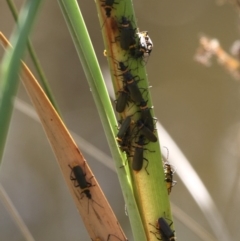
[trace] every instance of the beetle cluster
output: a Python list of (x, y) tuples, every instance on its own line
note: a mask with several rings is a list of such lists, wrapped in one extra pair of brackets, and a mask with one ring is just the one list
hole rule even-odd
[[(139, 76), (133, 74), (134, 71), (129, 67), (133, 61), (144, 60), (144, 58), (149, 57), (153, 48), (153, 43), (147, 31), (138, 31), (138, 29), (134, 27), (134, 24), (131, 18), (123, 15), (117, 21), (118, 35), (113, 43), (118, 43), (123, 52), (127, 52), (128, 56), (125, 60), (117, 60), (110, 56), (115, 61), (117, 74), (115, 74), (121, 86), (117, 93), (118, 96), (115, 102), (116, 104), (116, 110), (122, 117), (116, 139), (119, 145), (120, 149), (126, 153), (128, 157), (132, 157), (132, 169), (139, 172), (142, 168), (144, 159), (147, 163), (145, 169), (147, 174), (149, 174), (147, 170), (148, 160), (144, 156), (144, 150), (149, 150), (143, 146), (151, 142), (157, 142), (157, 138), (154, 132), (155, 128), (155, 118), (152, 117), (151, 111), (151, 107), (148, 106), (148, 101), (144, 94), (147, 89), (141, 88), (137, 85), (141, 80)], [(172, 186), (174, 186), (176, 182), (172, 178), (175, 171), (169, 163), (165, 162), (163, 166), (164, 167), (165, 179), (168, 192), (170, 194)], [(106, 17), (110, 18), (112, 9), (116, 9), (112, 6), (120, 4), (114, 0), (101, 0), (102, 4), (100, 5), (104, 8)], [(134, 105), (138, 109), (134, 114), (127, 116), (124, 114)], [(106, 51), (104, 56), (107, 56)], [(137, 69), (141, 67), (140, 65)]]
[[(115, 21), (116, 18), (112, 17), (111, 21), (115, 23), (108, 26), (107, 35), (111, 37), (110, 43), (117, 45), (116, 49), (118, 49), (116, 52), (121, 52), (121, 57), (116, 58), (114, 54), (116, 51), (111, 50), (112, 57), (105, 52), (108, 57), (112, 58), (114, 63), (115, 63), (114, 74), (118, 88), (117, 94), (117, 98), (115, 102), (116, 106), (115, 108), (117, 113), (121, 116), (120, 124), (116, 138), (120, 148), (128, 157), (132, 157), (131, 163), (131, 167), (135, 172), (139, 172), (144, 168), (146, 173), (149, 174), (147, 168), (149, 164), (149, 160), (144, 157), (144, 151), (154, 152), (153, 150), (149, 150), (146, 145), (151, 142), (156, 143), (158, 139), (155, 133), (155, 119), (152, 115), (152, 108), (149, 104), (148, 93), (147, 88), (144, 88), (138, 84), (142, 79), (139, 77), (144, 60), (150, 56), (153, 48), (153, 43), (147, 31), (139, 31), (131, 17), (127, 16), (124, 14)], [(162, 216), (157, 220), (157, 225), (152, 225), (157, 230), (151, 231), (159, 240), (168, 241), (168, 240), (175, 241), (174, 231), (171, 228), (172, 223), (169, 224)], [(172, 165), (167, 161), (163, 163), (166, 185), (169, 194), (176, 181), (173, 180), (173, 175), (175, 171)], [(109, 18), (109, 12), (105, 9), (110, 9), (109, 4), (113, 9), (114, 4), (119, 4), (121, 0), (116, 1), (112, 0), (104, 0), (102, 6), (106, 11), (106, 18)], [(144, 160), (147, 164), (143, 167)]]
[[(116, 111), (121, 115), (124, 111), (128, 112), (128, 108), (131, 102), (136, 106), (138, 114), (136, 118), (135, 114), (126, 117), (121, 120), (120, 127), (116, 139), (122, 151), (126, 152), (127, 156), (132, 158), (132, 169), (139, 172), (142, 168), (144, 159), (147, 163), (145, 169), (147, 174), (149, 174), (147, 170), (148, 161), (144, 156), (144, 150), (149, 150), (143, 146), (151, 142), (157, 142), (157, 138), (154, 133), (155, 127), (155, 118), (152, 117), (151, 111), (151, 107), (148, 106), (148, 101), (144, 95), (146, 89), (138, 87), (138, 82), (141, 80), (139, 76), (133, 74), (133, 72), (129, 66), (131, 65), (129, 59), (133, 59), (133, 61), (143, 60), (144, 58), (149, 56), (153, 48), (153, 43), (147, 31), (139, 31), (134, 27), (134, 23), (130, 20), (132, 19), (125, 16), (121, 16), (117, 23), (119, 36), (115, 37), (116, 42), (118, 42), (122, 50), (128, 52), (128, 58), (123, 61), (119, 61), (113, 58), (116, 65), (117, 74), (115, 74), (116, 77), (121, 78), (122, 88), (117, 92), (118, 96), (116, 102)], [(163, 164), (164, 169), (165, 179), (168, 192), (169, 195), (172, 187), (177, 183), (173, 179), (173, 175), (175, 171), (168, 161)], [(103, 7), (108, 4), (119, 4), (113, 1), (107, 0), (102, 6)], [(134, 154), (131, 154), (131, 150), (133, 150)]]
[[(133, 170), (138, 171), (142, 170), (143, 160), (149, 161), (145, 158), (144, 159), (143, 151), (148, 149), (143, 147), (150, 142), (156, 142), (157, 138), (153, 131), (155, 130), (154, 123), (154, 119), (151, 113), (151, 108), (148, 107), (147, 102), (143, 96), (145, 89), (139, 88), (138, 83), (140, 80), (138, 76), (133, 76), (129, 68), (122, 62), (118, 62), (118, 68), (121, 72), (120, 76), (122, 79), (123, 85), (122, 89), (118, 93), (118, 97), (116, 101), (116, 110), (118, 113), (122, 113), (129, 107), (129, 103), (133, 103), (138, 109), (135, 113), (126, 117), (121, 121), (121, 125), (117, 134), (116, 140), (117, 140), (121, 150), (126, 152), (126, 154), (130, 157), (131, 149), (135, 149), (133, 156), (132, 166)], [(135, 145), (131, 144), (135, 141)], [(148, 173), (146, 169), (145, 167), (146, 172)]]
[[(147, 167), (149, 161), (144, 156), (144, 150), (149, 150), (143, 146), (151, 142), (156, 142), (157, 138), (154, 132), (155, 129), (154, 124), (154, 119), (151, 113), (151, 109), (148, 105), (148, 101), (144, 95), (146, 89), (139, 87), (140, 77), (132, 73), (135, 72), (130, 67), (134, 61), (142, 60), (150, 55), (153, 47), (153, 44), (149, 36), (147, 31), (139, 32), (134, 26), (134, 24), (130, 17), (122, 16), (117, 20), (118, 36), (115, 37), (113, 44), (118, 44), (122, 51), (127, 53), (125, 60), (117, 60), (110, 56), (114, 61), (116, 65), (115, 71), (115, 75), (119, 84), (120, 88), (117, 93), (118, 96), (115, 102), (116, 104), (116, 112), (120, 114), (122, 117), (116, 139), (119, 145), (120, 149), (126, 153), (128, 157), (132, 157), (132, 167), (134, 171), (140, 171), (142, 168), (144, 159), (147, 163), (145, 169), (148, 175)], [(108, 17), (106, 7), (109, 9), (109, 4), (113, 5), (118, 3), (114, 1), (107, 0), (101, 5), (106, 11), (106, 17)], [(133, 107), (134, 104), (136, 109), (134, 114), (126, 116), (128, 110)]]

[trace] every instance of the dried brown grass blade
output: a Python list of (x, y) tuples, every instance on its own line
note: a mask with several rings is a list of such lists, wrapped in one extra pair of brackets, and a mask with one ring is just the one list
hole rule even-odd
[[(22, 61), (22, 67), (21, 78), (24, 85), (40, 118), (42, 124), (56, 157), (58, 163), (71, 194), (92, 240), (97, 241), (104, 241), (108, 239), (108, 235), (114, 235), (122, 240), (127, 240), (114, 214), (101, 189), (99, 185), (82, 154), (78, 148), (64, 124), (35, 78), (26, 65)], [(73, 181), (70, 180), (71, 169), (67, 166), (77, 162), (86, 172), (86, 179), (94, 185), (90, 189), (93, 200), (89, 199), (82, 193), (80, 187), (75, 187)], [(5, 48), (11, 45), (0, 31), (0, 38), (2, 43)]]

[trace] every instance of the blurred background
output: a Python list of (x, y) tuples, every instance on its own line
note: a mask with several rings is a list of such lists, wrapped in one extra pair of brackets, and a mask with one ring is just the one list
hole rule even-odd
[[(229, 51), (234, 41), (239, 39), (239, 18), (236, 7), (228, 2), (220, 4), (214, 0), (182, 0), (176, 1), (154, 0), (139, 0), (133, 2), (140, 30), (147, 30), (154, 44), (154, 48), (147, 64), (148, 77), (150, 83), (155, 115), (178, 145), (200, 177), (211, 195), (215, 204), (223, 218), (232, 240), (239, 240), (240, 235), (239, 224), (240, 198), (239, 194), (240, 184), (239, 180), (240, 174), (239, 154), (240, 134), (240, 82), (233, 79), (229, 73), (214, 61), (212, 66), (208, 68), (194, 61), (194, 56), (199, 43), (199, 34), (204, 33), (219, 40), (223, 48)], [(90, 240), (67, 189), (41, 124), (16, 107), (13, 114), (6, 147), (0, 173), (0, 182), (6, 191), (36, 240), (52, 241), (79, 240)], [(110, 152), (94, 102), (72, 41), (59, 7), (57, 1), (44, 1), (32, 33), (31, 39), (59, 106), (65, 123), (69, 129), (77, 134), (109, 156)], [(90, 156), (86, 150), (82, 150), (124, 230), (129, 240), (133, 240), (128, 219), (124, 211), (124, 203), (116, 173)], [(209, 233), (213, 241), (217, 239), (200, 209), (176, 173), (174, 179), (178, 181), (170, 196), (171, 202)], [(109, 81), (109, 73), (106, 60), (102, 53), (104, 49), (101, 30), (94, 1), (78, 1), (83, 14), (100, 64), (106, 80)], [(0, 241), (19, 241), (25, 240), (0, 201)], [(0, 1), (0, 30), (9, 38), (14, 28), (14, 21), (5, 1)], [(175, 227), (177, 234), (177, 240), (203, 240), (180, 219), (175, 217)], [(31, 103), (24, 87), (20, 84), (16, 103)], [(15, 0), (19, 9), (24, 1)], [(160, 138), (161, 145), (165, 145), (165, 140)], [(1, 58), (4, 50), (0, 49)], [(174, 164), (176, 171), (179, 166)], [(170, 156), (175, 154), (170, 151)]]

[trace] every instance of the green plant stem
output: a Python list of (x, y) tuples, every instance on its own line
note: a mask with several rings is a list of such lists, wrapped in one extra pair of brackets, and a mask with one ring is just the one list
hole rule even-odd
[[(49, 85), (46, 77), (42, 69), (39, 61), (37, 57), (33, 47), (29, 39), (27, 42), (27, 48), (36, 70), (38, 75), (39, 75), (39, 79), (41, 83), (46, 94), (54, 107), (58, 113), (59, 115), (60, 113), (60, 111), (58, 106), (54, 98), (53, 94)], [(10, 10), (12, 14), (15, 21), (18, 22), (18, 15), (17, 10), (12, 0), (6, 0)]]
[(117, 122), (115, 117), (102, 75), (94, 51), (84, 22), (79, 8), (75, 0), (58, 0), (74, 42), (77, 51), (90, 87), (105, 131), (112, 155), (115, 161), (120, 184), (122, 188), (125, 201), (128, 209), (128, 213), (135, 239), (136, 240), (142, 241), (146, 240), (144, 231), (141, 220), (132, 191), (131, 183), (129, 179), (129, 175), (127, 175), (124, 168), (119, 168), (125, 161), (125, 157), (120, 152), (115, 139)]
[(0, 124), (1, 128), (0, 141), (0, 162), (2, 159), (3, 153), (5, 145), (11, 117), (12, 112), (13, 108), (13, 101), (17, 91), (19, 82), (18, 74), (20, 67), (20, 62), (23, 54), (25, 50), (28, 37), (30, 31), (34, 22), (39, 6), (41, 2), (40, 0), (34, 1), (27, 1), (23, 7), (20, 13), (19, 18), (19, 23), (17, 28), (15, 28), (13, 35), (12, 33), (11, 41), (13, 48), (8, 50), (4, 56), (1, 66), (1, 70), (0, 96)]
[[(126, 0), (116, 1), (111, 10), (111, 16), (107, 17), (102, 1), (96, 0), (96, 3), (104, 40), (107, 55), (115, 93), (118, 93), (123, 87), (123, 75), (119, 69), (117, 62), (123, 62), (132, 76), (138, 76), (137, 86), (141, 90), (143, 98), (147, 103), (148, 108), (151, 108), (152, 104), (151, 96), (149, 92), (149, 86), (145, 66), (144, 58), (142, 57), (135, 59), (129, 54), (130, 51), (123, 50), (121, 47), (120, 42), (125, 40), (120, 38), (121, 31), (125, 31), (121, 25), (122, 17), (124, 17), (131, 22), (132, 28), (138, 31), (134, 12), (132, 0)], [(155, 226), (156, 220), (160, 217), (167, 217), (168, 219), (172, 219), (169, 197), (167, 191), (159, 143), (147, 142), (143, 145), (144, 150), (143, 153), (144, 153), (143, 157), (148, 160), (148, 175), (144, 167), (145, 167), (147, 162), (143, 161), (143, 166), (141, 170), (137, 172), (131, 169), (131, 174), (133, 182), (134, 192), (148, 241), (157, 240), (156, 236), (151, 233), (151, 231), (156, 231), (149, 223)], [(136, 121), (141, 118), (141, 111), (139, 107), (139, 103), (131, 103), (120, 115), (120, 120), (125, 118), (130, 115), (135, 124), (133, 127), (136, 131)], [(135, 153), (136, 149), (134, 147), (138, 138), (134, 136), (131, 149), (132, 153)], [(137, 50), (139, 46), (137, 34), (135, 34), (135, 38), (136, 42), (134, 46)], [(132, 161), (132, 157), (128, 157), (130, 164)], [(131, 26), (129, 25), (125, 28), (128, 30)], [(152, 116), (154, 116), (153, 110), (151, 110)]]

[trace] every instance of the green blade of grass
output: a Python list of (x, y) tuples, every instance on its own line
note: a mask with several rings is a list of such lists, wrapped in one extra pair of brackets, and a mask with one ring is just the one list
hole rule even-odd
[(0, 124), (1, 128), (0, 143), (0, 162), (2, 159), (3, 153), (10, 122), (12, 112), (13, 108), (13, 98), (16, 94), (18, 87), (19, 81), (18, 74), (20, 67), (20, 60), (25, 50), (28, 37), (36, 16), (39, 7), (41, 2), (40, 0), (34, 1), (27, 1), (20, 12), (18, 25), (15, 30), (11, 38), (13, 49), (9, 49), (4, 56), (1, 66), (0, 81), (1, 79), (0, 88)]
[(112, 154), (116, 164), (118, 176), (128, 210), (128, 213), (135, 240), (139, 240), (143, 241), (146, 240), (145, 234), (141, 220), (132, 191), (131, 183), (129, 177), (124, 170), (128, 169), (118, 168), (123, 165), (124, 156), (120, 152), (115, 139), (117, 123), (106, 88), (94, 51), (83, 19), (79, 8), (75, 0), (58, 0), (59, 4), (63, 13), (72, 37), (81, 62), (90, 87), (105, 131), (110, 148)]
[[(48, 97), (51, 102), (59, 114), (60, 114), (60, 111), (55, 100), (50, 87), (47, 80), (45, 75), (40, 65), (40, 63), (37, 57), (33, 47), (29, 39), (27, 42), (27, 47), (30, 57), (32, 60), (42, 85), (44, 90)], [(18, 22), (18, 15), (17, 10), (12, 0), (7, 0), (7, 3), (10, 10), (12, 14), (15, 21)]]
[[(133, 57), (130, 53), (130, 47), (141, 53), (140, 48), (139, 40), (136, 32), (141, 31), (138, 28), (133, 7), (133, 2), (129, 0), (114, 1), (110, 7), (104, 2), (100, 0), (96, 0), (97, 9), (106, 50), (111, 74), (115, 93), (117, 93), (123, 89), (123, 87), (129, 85), (124, 80), (123, 75), (117, 63), (122, 62), (127, 67), (127, 71), (134, 77), (131, 81), (135, 81), (142, 94), (142, 98), (147, 102), (147, 108), (152, 108), (152, 103), (145, 65), (151, 61), (148, 59), (144, 61), (144, 57), (139, 54), (140, 58)], [(161, 153), (159, 146), (159, 137), (157, 142), (147, 142), (142, 145), (143, 151), (143, 160), (138, 160), (144, 162), (141, 171), (135, 171), (130, 168), (133, 179), (133, 186), (135, 195), (148, 241), (157, 240), (157, 237), (150, 232), (158, 231), (151, 225), (155, 225), (157, 219), (161, 217), (166, 217), (172, 220), (172, 216), (171, 212), (170, 203), (167, 191)], [(141, 117), (140, 103), (133, 102), (119, 115), (121, 120), (130, 115), (133, 122), (134, 122), (133, 129), (138, 129), (136, 123)], [(121, 38), (121, 34), (126, 30), (128, 33), (122, 36), (128, 37), (129, 30), (131, 28), (135, 35), (131, 36), (134, 40), (128, 50), (124, 50), (120, 47), (124, 44), (124, 38)], [(134, 154), (137, 151), (136, 147), (138, 138), (141, 134), (141, 129), (132, 139), (131, 150)], [(121, 24), (123, 17), (132, 24), (125, 23)], [(146, 160), (148, 160), (148, 168), (149, 176), (144, 168), (147, 164)], [(129, 157), (129, 163), (131, 163), (133, 158)], [(150, 110), (153, 117), (154, 115), (153, 110)], [(111, 9), (109, 18), (107, 15)]]

